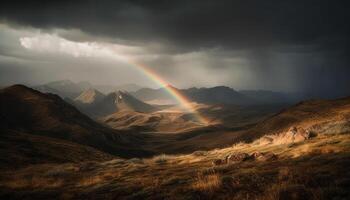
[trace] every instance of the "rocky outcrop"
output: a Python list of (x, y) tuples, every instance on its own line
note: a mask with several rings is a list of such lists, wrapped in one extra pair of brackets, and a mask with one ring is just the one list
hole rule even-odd
[(288, 131), (275, 135), (268, 135), (261, 138), (256, 141), (255, 143), (259, 145), (279, 144), (284, 144), (301, 142), (310, 139), (314, 135), (310, 130), (299, 127), (297, 127), (293, 126), (289, 128)]
[(270, 152), (267, 153), (255, 152), (250, 155), (249, 159), (253, 160), (262, 161), (271, 161), (279, 159), (277, 158), (279, 157), (275, 154)]
[(278, 156), (276, 154), (269, 152), (264, 153), (260, 152), (255, 152), (250, 154), (246, 153), (233, 153), (228, 155), (223, 159), (217, 159), (212, 161), (213, 166), (217, 166), (220, 165), (237, 163), (247, 161), (270, 161), (277, 160), (278, 158)]
[(298, 127), (291, 127), (285, 134), (284, 138), (289, 139), (289, 141), (294, 142), (300, 142), (306, 140), (310, 138), (310, 131), (305, 129), (301, 127), (297, 128)]
[(225, 159), (226, 163), (237, 162), (239, 162), (247, 160), (249, 158), (249, 154), (245, 153), (234, 153), (236, 154), (231, 154), (225, 157)]
[(212, 165), (215, 166), (226, 164), (225, 161), (225, 160), (220, 159), (216, 159), (212, 161)]

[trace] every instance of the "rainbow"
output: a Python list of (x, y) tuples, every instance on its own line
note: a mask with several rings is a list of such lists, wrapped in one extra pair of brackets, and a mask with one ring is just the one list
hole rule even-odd
[(194, 108), (192, 103), (191, 102), (187, 97), (180, 93), (180, 91), (172, 87), (163, 79), (155, 72), (145, 65), (129, 59), (123, 59), (125, 62), (135, 67), (143, 72), (146, 76), (157, 84), (161, 87), (165, 88), (166, 91), (184, 108), (188, 111), (191, 112), (199, 123), (206, 125), (209, 123), (209, 120), (203, 116)]
[[(66, 40), (67, 39), (60, 38), (54, 35), (40, 35), (35, 37), (21, 37), (20, 42), (23, 47), (27, 49), (34, 49), (57, 52), (64, 52), (73, 55), (74, 57), (78, 57), (83, 56), (88, 57), (93, 55), (98, 56), (106, 56), (117, 60), (122, 61), (130, 65), (135, 67), (149, 77), (149, 78), (162, 87), (164, 87), (169, 94), (184, 108), (193, 114), (197, 119), (198, 123), (208, 124), (208, 120), (202, 116), (200, 114), (194, 107), (189, 100), (176, 89), (172, 87), (155, 72), (151, 70), (151, 68), (143, 64), (137, 62), (130, 57), (122, 54), (118, 52), (118, 48), (105, 48), (96, 43), (78, 43)], [(40, 45), (43, 40), (45, 45)], [(59, 47), (57, 50), (57, 46)]]

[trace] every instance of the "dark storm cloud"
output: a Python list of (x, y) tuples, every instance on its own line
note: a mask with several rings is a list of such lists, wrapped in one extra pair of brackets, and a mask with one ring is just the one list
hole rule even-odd
[[(78, 1), (39, 0), (33, 1), (6, 0), (1, 2), (0, 11), (0, 21), (15, 28), (33, 27), (45, 32), (56, 34), (69, 40), (80, 41), (98, 41), (139, 46), (151, 59), (141, 61), (151, 65), (164, 77), (180, 87), (199, 86), (227, 85), (243, 89), (267, 89), (304, 92), (318, 94), (349, 95), (350, 53), (350, 2), (343, 0), (227, 0), (210, 1), (204, 0), (158, 0), (146, 1), (142, 0)], [(17, 48), (10, 51), (3, 44), (0, 49), (0, 54), (13, 56), (29, 53)]]
[(221, 46), (234, 49), (261, 47), (284, 44), (300, 44), (311, 43), (319, 39), (332, 37), (341, 38), (350, 34), (349, 23), (349, 1), (310, 0), (306, 1), (284, 0), (286, 1), (276, 0), (265, 1), (257, 0), (235, 0), (207, 1), (203, 0), (191, 1), (171, 1), (167, 0), (139, 1), (134, 0), (124, 1), (55, 1), (48, 0), (24, 1), (12, 0), (2, 4), (0, 10), (1, 18), (16, 23), (42, 28), (60, 27), (65, 28), (78, 28), (91, 34), (142, 42), (150, 41), (168, 43), (183, 51), (207, 47)]

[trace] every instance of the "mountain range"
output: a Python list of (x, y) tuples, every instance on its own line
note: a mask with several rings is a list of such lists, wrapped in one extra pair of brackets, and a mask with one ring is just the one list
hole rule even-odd
[(73, 100), (67, 99), (65, 100), (75, 106), (84, 113), (93, 118), (103, 117), (120, 111), (126, 111), (124, 110), (146, 113), (152, 112), (158, 110), (157, 107), (151, 105), (143, 102), (137, 99), (131, 95), (127, 92), (118, 91), (110, 93), (107, 96), (98, 91), (94, 89), (88, 89), (72, 101)]
[(106, 85), (92, 84), (87, 81), (82, 81), (77, 83), (70, 80), (58, 80), (60, 81), (55, 81), (40, 85), (33, 86), (33, 88), (42, 92), (47, 93), (53, 93), (58, 95), (62, 97), (63, 98), (69, 98), (73, 99), (78, 97), (81, 93), (89, 89), (94, 89), (99, 91), (104, 94), (106, 94), (117, 91), (128, 91), (132, 92), (141, 89), (141, 86), (134, 84), (111, 85)]
[[(141, 150), (146, 138), (151, 136), (133, 132), (137, 129), (130, 132), (121, 131), (133, 126), (143, 124), (144, 128), (156, 128), (164, 132), (167, 128), (171, 131), (185, 130), (174, 124), (181, 124), (188, 128), (195, 128), (187, 133), (175, 136), (181, 138), (186, 138), (186, 144), (195, 147), (199, 144), (193, 141), (199, 132), (201, 140), (205, 141), (202, 146), (210, 146), (220, 141), (224, 143), (229, 142), (234, 138), (238, 140), (251, 140), (269, 133), (277, 133), (285, 130), (297, 123), (305, 123), (307, 119), (311, 123), (327, 120), (332, 116), (332, 120), (337, 120), (336, 116), (345, 116), (341, 120), (347, 120), (347, 114), (349, 103), (349, 98), (333, 101), (308, 101), (300, 103), (275, 115), (269, 116), (276, 109), (264, 110), (256, 106), (231, 108), (217, 106), (204, 108), (202, 112), (211, 117), (223, 118), (227, 116), (227, 123), (240, 123), (241, 127), (237, 126), (232, 129), (216, 125), (210, 125), (202, 127), (193, 126), (189, 124), (185, 126), (190, 120), (188, 115), (163, 112), (144, 113), (134, 110), (138, 106), (151, 108), (124, 92), (112, 93), (99, 102), (110, 100), (115, 108), (121, 111), (109, 114), (100, 122), (113, 128), (109, 128), (93, 120), (56, 95), (42, 93), (22, 85), (15, 85), (0, 90), (1, 120), (0, 128), (5, 132), (34, 135), (38, 137), (44, 137), (88, 146), (115, 156), (127, 156), (134, 155), (134, 148), (138, 148), (137, 153), (148, 155), (152, 152), (148, 150)], [(235, 113), (242, 118), (236, 118), (234, 114), (230, 118), (226, 115)], [(120, 97), (127, 102), (116, 102)], [(251, 122), (245, 120), (244, 118), (250, 118)], [(163, 136), (155, 135), (162, 140)], [(178, 140), (175, 145), (182, 144)], [(179, 127), (181, 129), (172, 128), (170, 127)], [(252, 125), (251, 129), (246, 129)], [(212, 139), (218, 137), (222, 139)], [(234, 130), (235, 134), (230, 133)]]
[(58, 81), (48, 82), (50, 83), (32, 87), (35, 89), (45, 93), (51, 93), (56, 94), (62, 97), (63, 98), (67, 97), (70, 98), (74, 98), (78, 96), (82, 91), (87, 89), (91, 87), (90, 83), (86, 82), (83, 82), (75, 83), (69, 80), (60, 80), (62, 81)]
[[(293, 95), (289, 95), (284, 93), (261, 90), (237, 91), (229, 87), (223, 86), (216, 86), (218, 87), (207, 88), (203, 88), (175, 89), (177, 90), (191, 100), (199, 103), (212, 104), (222, 104), (245, 105), (274, 104), (290, 104), (298, 100), (298, 99), (293, 98)], [(168, 92), (166, 88), (153, 89), (149, 88), (143, 88), (135, 92), (131, 92), (130, 94), (143, 101), (150, 102), (172, 102), (173, 98)]]
[[(83, 96), (95, 95), (93, 93), (98, 93), (98, 96), (107, 95), (113, 92), (120, 91), (125, 91), (139, 100), (153, 104), (177, 104), (176, 100), (168, 93), (166, 88), (153, 89), (151, 88), (144, 88), (135, 84), (127, 84), (118, 86), (106, 85), (94, 85), (87, 82), (81, 82), (75, 83), (69, 80), (64, 80), (62, 81), (57, 81), (33, 87), (33, 88), (46, 93), (53, 93), (65, 98), (69, 98), (73, 100), (79, 97), (82, 98), (88, 98)], [(199, 88), (179, 89), (172, 87), (191, 100), (199, 103), (212, 104), (223, 104), (246, 105), (269, 104), (290, 104), (298, 101), (302, 99), (300, 95), (296, 97), (294, 94), (289, 94), (280, 92), (276, 92), (264, 90), (247, 90), (237, 91), (229, 87), (223, 86), (216, 86), (218, 87), (204, 88)]]

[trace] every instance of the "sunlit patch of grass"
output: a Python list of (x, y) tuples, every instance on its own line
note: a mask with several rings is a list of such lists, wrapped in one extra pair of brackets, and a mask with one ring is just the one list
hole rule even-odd
[(102, 183), (108, 182), (115, 179), (120, 177), (121, 175), (121, 174), (120, 170), (113, 170), (113, 167), (112, 169), (104, 170), (98, 173), (97, 174), (82, 178), (83, 179), (78, 180), (77, 186), (80, 186), (85, 187), (94, 185)]
[(244, 142), (240, 142), (236, 143), (232, 145), (232, 149), (240, 149), (244, 148), (249, 147), (249, 144), (248, 144)]
[(110, 160), (99, 164), (106, 166), (120, 165), (125, 164), (125, 160), (121, 159), (112, 159), (114, 160)]
[(77, 185), (80, 186), (84, 187), (98, 184), (104, 181), (105, 179), (101, 176), (88, 176), (90, 177), (86, 177), (82, 179), (80, 179)]
[(204, 193), (212, 193), (219, 189), (221, 186), (221, 179), (219, 174), (212, 174), (204, 175), (199, 173), (192, 184), (192, 188), (195, 190), (200, 191)]
[(196, 151), (192, 153), (192, 155), (200, 157), (198, 156), (204, 156), (208, 155), (208, 152), (206, 151)]
[(177, 157), (175, 156), (168, 155), (164, 154), (160, 154), (162, 155), (155, 156), (149, 160), (148, 159), (148, 163), (150, 161), (156, 164), (165, 164), (172, 160), (175, 160), (173, 159)]
[(338, 135), (336, 136), (325, 136), (313, 139), (310, 141), (302, 143), (300, 143), (297, 145), (291, 146), (287, 152), (286, 150), (286, 154), (288, 154), (295, 158), (301, 156), (310, 154), (315, 155), (325, 154), (336, 153), (344, 151), (349, 146), (344, 146), (341, 141), (349, 141), (350, 137), (349, 135)]

